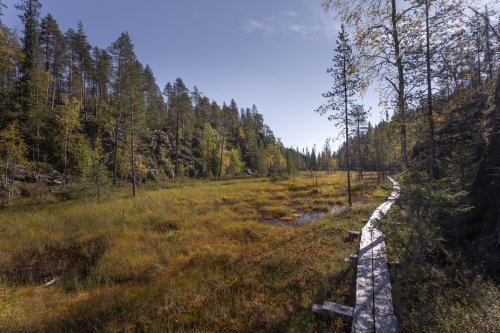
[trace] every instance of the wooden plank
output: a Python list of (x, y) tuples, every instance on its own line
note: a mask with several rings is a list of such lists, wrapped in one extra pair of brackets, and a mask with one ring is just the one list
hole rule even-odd
[(399, 184), (389, 177), (389, 180), (393, 183), (394, 189), (388, 197), (386, 201), (379, 206), (373, 213), (362, 230), (358, 262), (356, 286), (356, 305), (354, 309), (352, 332), (362, 333), (367, 332), (371, 333), (375, 332), (379, 333), (394, 332), (396, 328), (397, 320), (393, 313), (392, 298), (392, 289), (390, 283), (390, 278), (387, 266), (387, 257), (385, 251), (385, 244), (382, 233), (374, 227), (374, 222), (386, 214), (396, 199), (399, 195)]
[(397, 319), (395, 315), (393, 314), (383, 314), (375, 312), (375, 332), (378, 333), (394, 333), (396, 330), (397, 323)]
[[(390, 282), (390, 277), (387, 264), (387, 257), (385, 249), (385, 242), (382, 233), (378, 230), (374, 230), (374, 237), (376, 237), (380, 240), (373, 250), (373, 268), (374, 290), (374, 310), (375, 332), (380, 333), (391, 333), (396, 331), (397, 321), (393, 311), (392, 296), (392, 288)], [(386, 214), (397, 197), (399, 197), (399, 185), (391, 177), (390, 179), (395, 189), (388, 198), (387, 204), (382, 209), (383, 214)]]
[(341, 319), (346, 322), (352, 322), (354, 308), (347, 306), (342, 305), (327, 301), (325, 301), (323, 305), (313, 304), (312, 309), (313, 312), (328, 315), (328, 316)]
[(323, 306), (318, 304), (313, 304), (312, 309), (313, 312), (319, 313), (323, 313)]
[(393, 313), (392, 296), (392, 288), (390, 282), (390, 278), (386, 262), (383, 258), (374, 258), (374, 267), (373, 271), (374, 281), (374, 311), (382, 313)]
[(358, 262), (356, 282), (356, 302), (353, 319), (352, 332), (374, 332), (375, 326), (373, 311), (373, 290), (372, 267), (372, 249), (371, 245), (372, 241), (371, 218), (363, 228), (360, 240), (360, 249), (358, 258)]
[(334, 303), (329, 301), (325, 301), (323, 305), (323, 309), (328, 311), (332, 311), (336, 313), (352, 317), (354, 309), (354, 308), (347, 306)]
[(342, 305), (327, 301), (325, 301), (323, 305), (323, 310), (325, 310), (331, 312), (333, 317), (339, 318), (347, 322), (352, 322), (353, 315), (355, 310), (351, 307)]
[(354, 312), (352, 328), (352, 332), (363, 333), (368, 332), (373, 333), (375, 329), (375, 324), (374, 319), (373, 312), (362, 309), (358, 307), (355, 307)]
[(349, 239), (360, 239), (361, 237), (361, 231), (348, 231), (348, 235)]
[(371, 254), (372, 252), (370, 248), (365, 248), (362, 252), (360, 249), (360, 257), (358, 258), (358, 262), (356, 284), (356, 304), (354, 309), (353, 324), (353, 332), (374, 332), (373, 301), (373, 287)]

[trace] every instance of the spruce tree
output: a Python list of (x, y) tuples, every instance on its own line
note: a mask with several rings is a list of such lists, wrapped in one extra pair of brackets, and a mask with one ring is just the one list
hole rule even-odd
[(355, 127), (356, 134), (358, 146), (357, 148), (358, 158), (358, 179), (363, 179), (363, 175), (362, 170), (363, 169), (362, 162), (361, 136), (363, 131), (366, 130), (366, 125), (369, 114), (369, 110), (365, 111), (363, 105), (357, 104), (353, 106), (351, 113), (352, 121)]
[(19, 101), (19, 87), (18, 74), (21, 67), (24, 55), (22, 51), (22, 47), (19, 41), (17, 34), (13, 31), (0, 24), (0, 28), (2, 32), (0, 35), (0, 128), (4, 128), (10, 123), (19, 119), (21, 115)]
[(141, 74), (142, 78), (142, 84), (144, 93), (144, 97), (146, 106), (146, 118), (145, 122), (146, 126), (149, 130), (159, 129), (161, 125), (161, 114), (164, 108), (163, 101), (160, 90), (156, 83), (153, 72), (147, 64)]
[(30, 135), (32, 143), (33, 161), (40, 161), (40, 155), (41, 145), (45, 138), (43, 131), (45, 123), (48, 117), (47, 110), (47, 88), (52, 78), (50, 74), (43, 69), (43, 58), (40, 47), (40, 9), (42, 5), (36, 0), (23, 0), (20, 5), (15, 5), (15, 8), (23, 11), (23, 15), (19, 15), (24, 25), (22, 43), (23, 41), (23, 52), (25, 56), (21, 69), (22, 74), (21, 81), (22, 82), (21, 101), (24, 111), (24, 118), (30, 130)]
[(26, 82), (30, 80), (31, 71), (36, 68), (40, 59), (40, 10), (42, 6), (38, 0), (22, 0), (20, 4), (16, 4), (15, 7), (18, 10), (23, 11), (23, 15), (18, 15), (24, 25), (22, 41), (23, 47), (23, 52), (25, 56), (22, 67), (23, 81)]
[(316, 146), (315, 143), (311, 151), (311, 157), (310, 155), (311, 161), (311, 170), (313, 171), (317, 171), (317, 165), (316, 150)]
[(93, 50), (93, 76), (94, 84), (93, 82), (94, 98), (94, 122), (105, 124), (105, 121), (101, 121), (101, 119), (106, 119), (109, 115), (109, 90), (111, 82), (112, 71), (113, 71), (112, 59), (107, 50), (95, 47)]

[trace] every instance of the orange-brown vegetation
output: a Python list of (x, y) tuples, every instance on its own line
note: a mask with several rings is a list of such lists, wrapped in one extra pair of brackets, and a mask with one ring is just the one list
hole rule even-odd
[[(326, 323), (313, 316), (311, 304), (328, 300), (353, 306), (352, 290), (356, 269), (343, 259), (357, 251), (357, 242), (347, 240), (347, 231), (361, 229), (361, 219), (369, 217), (377, 202), (367, 202), (323, 216), (319, 221), (293, 226), (271, 224), (265, 217), (284, 217), (294, 213), (289, 205), (302, 205), (311, 208), (345, 203), (347, 197), (336, 189), (345, 186), (341, 173), (319, 179), (319, 190), (312, 194), (313, 187), (305, 176), (294, 181), (269, 182), (265, 179), (248, 179), (214, 182), (194, 182), (159, 190), (142, 190), (137, 198), (127, 198), (120, 192), (114, 193), (104, 202), (80, 201), (48, 202), (44, 205), (30, 205), (21, 201), (0, 211), (0, 256), (1, 284), (0, 331), (93, 332), (266, 332), (279, 331), (314, 332), (325, 328)], [(366, 179), (354, 185), (354, 195), (366, 199), (376, 192), (375, 179)]]

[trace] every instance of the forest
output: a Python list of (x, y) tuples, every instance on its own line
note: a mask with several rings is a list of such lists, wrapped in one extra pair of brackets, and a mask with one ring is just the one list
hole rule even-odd
[[(255, 105), (251, 108), (239, 109), (235, 101), (220, 104), (204, 95), (195, 87), (190, 91), (180, 78), (160, 89), (156, 83), (152, 68), (141, 64), (134, 53), (134, 45), (126, 31), (108, 48), (102, 49), (90, 46), (80, 21), (76, 30), (60, 31), (56, 19), (49, 14), (41, 18), (39, 1), (24, 1), (15, 8), (20, 10), (24, 29), (22, 35), (2, 25), (1, 43), (2, 67), (2, 88), (0, 106), (4, 159), (11, 161), (2, 183), (7, 202), (12, 199), (12, 186), (6, 179), (32, 178), (37, 182), (52, 182), (82, 181), (97, 186), (111, 182), (116, 186), (127, 180), (134, 187), (147, 179), (189, 177), (221, 178), (242, 175), (244, 165), (247, 174), (278, 174), (304, 168), (303, 159), (295, 150), (285, 148), (274, 135)], [(53, 170), (60, 174), (57, 180), (41, 176)], [(16, 142), (15, 149), (8, 148), (9, 142)]]
[[(0, 314), (0, 328), (9, 331), (70, 331), (168, 331), (289, 332), (346, 331), (343, 323), (315, 317), (309, 311), (312, 300), (327, 299), (351, 303), (354, 269), (339, 258), (355, 251), (356, 244), (339, 236), (374, 208), (388, 189), (385, 178), (392, 174), (402, 185), (400, 200), (378, 225), (387, 237), (387, 255), (397, 263), (390, 267), (398, 332), (496, 332), (500, 324), (500, 199), (500, 19), (496, 2), (433, 0), (394, 1), (323, 0), (324, 11), (335, 12), (341, 24), (331, 69), (332, 87), (323, 95), (327, 101), (314, 112), (327, 115), (340, 131), (341, 145), (334, 151), (328, 138), (322, 147), (287, 148), (264, 121), (256, 106), (241, 108), (232, 98), (229, 103), (212, 100), (195, 87), (188, 89), (180, 77), (160, 88), (150, 67), (138, 61), (130, 35), (124, 31), (107, 49), (90, 46), (82, 23), (63, 33), (52, 15), (41, 16), (41, 1), (21, 0), (16, 6), (23, 25), (22, 32), (0, 24), (0, 238), (0, 272), (5, 308)], [(358, 99), (371, 87), (377, 87), (385, 118), (378, 125), (368, 122), (370, 112)], [(283, 230), (272, 224), (295, 219), (299, 210), (333, 212), (320, 221)], [(22, 301), (37, 302), (36, 287), (52, 279), (61, 279), (55, 290), (43, 289), (44, 301), (36, 305), (32, 317)]]

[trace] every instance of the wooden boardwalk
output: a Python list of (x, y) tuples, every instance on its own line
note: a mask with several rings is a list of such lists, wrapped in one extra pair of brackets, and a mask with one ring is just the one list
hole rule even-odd
[(376, 209), (362, 230), (360, 240), (359, 254), (357, 259), (356, 304), (354, 308), (344, 306), (329, 302), (325, 302), (323, 306), (317, 304), (313, 305), (313, 311), (318, 312), (333, 311), (337, 316), (344, 317), (352, 315), (352, 332), (367, 333), (395, 332), (396, 328), (397, 320), (393, 312), (391, 287), (386, 255), (384, 238), (381, 232), (374, 226), (374, 222), (388, 212), (397, 197), (399, 197), (399, 184), (389, 177), (389, 180), (393, 183), (394, 189), (385, 202)]
[(399, 184), (389, 177), (389, 180), (393, 183), (394, 189), (386, 201), (376, 209), (362, 230), (358, 258), (356, 289), (356, 304), (354, 308), (352, 330), (352, 332), (395, 332), (397, 320), (393, 312), (391, 287), (386, 255), (384, 238), (380, 230), (374, 227), (374, 222), (388, 212), (397, 197), (399, 197)]

